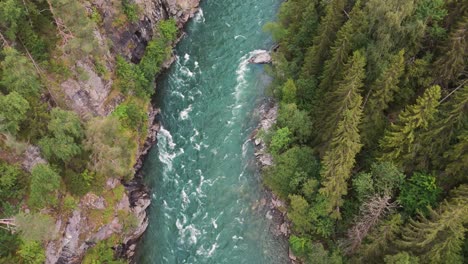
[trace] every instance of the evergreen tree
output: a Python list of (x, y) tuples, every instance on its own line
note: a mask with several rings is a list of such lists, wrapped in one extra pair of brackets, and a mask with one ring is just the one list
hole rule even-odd
[(0, 94), (0, 110), (1, 108), (0, 117), (0, 129), (8, 132), (14, 135), (19, 131), (20, 125), (26, 118), (26, 114), (30, 107), (28, 102), (22, 96), (16, 92), (12, 92), (5, 96)]
[(452, 146), (453, 147), (444, 153), (444, 157), (447, 161), (446, 168), (444, 173), (446, 176), (453, 177), (453, 179), (446, 179), (454, 184), (461, 181), (465, 183), (468, 178), (467, 172), (468, 170), (468, 130), (464, 130), (458, 138), (458, 143)]
[(29, 59), (22, 55), (16, 50), (12, 48), (5, 48), (3, 51), (5, 58), (3, 62), (1, 62), (2, 73), (0, 81), (0, 84), (6, 87), (7, 91), (11, 92), (15, 91), (25, 98), (30, 99), (27, 97), (35, 97), (39, 96), (42, 86), (36, 71), (32, 63)]
[(402, 50), (391, 58), (388, 66), (382, 73), (376, 81), (371, 85), (368, 97), (364, 107), (364, 115), (362, 127), (362, 138), (365, 145), (370, 146), (375, 142), (378, 136), (382, 135), (386, 122), (384, 112), (393, 100), (394, 94), (399, 91), (398, 84), (404, 69), (404, 51)]
[(347, 194), (347, 182), (350, 176), (355, 163), (355, 157), (360, 150), (362, 146), (360, 142), (360, 138), (358, 128), (362, 112), (361, 106), (362, 100), (361, 95), (356, 95), (349, 103), (348, 107), (343, 114), (343, 118), (339, 123), (336, 129), (333, 133), (331, 143), (323, 159), (323, 168), (321, 172), (322, 184), (320, 191), (328, 200), (328, 210), (333, 218), (340, 218), (340, 208), (344, 203), (342, 196)]
[(321, 119), (316, 118), (314, 126), (317, 131), (319, 143), (327, 145), (333, 133), (336, 129), (337, 125), (342, 119), (345, 111), (353, 107), (357, 97), (360, 97), (360, 90), (363, 85), (363, 79), (365, 75), (364, 69), (366, 61), (361, 52), (355, 51), (349, 59), (347, 64), (344, 67), (342, 80), (336, 84), (336, 89), (328, 92), (325, 97), (322, 112), (320, 113)]
[(452, 198), (442, 203), (438, 210), (430, 210), (430, 217), (420, 216), (418, 220), (410, 220), (408, 224), (402, 229), (402, 239), (398, 241), (398, 244), (403, 247), (419, 253), (424, 263), (463, 263), (462, 259), (461, 252), (465, 234), (467, 230), (466, 225), (468, 222), (468, 185), (462, 185), (452, 192)]
[(432, 168), (442, 169), (446, 165), (446, 161), (442, 157), (444, 152), (450, 148), (451, 142), (456, 141), (456, 138), (459, 131), (465, 130), (468, 125), (468, 120), (466, 114), (468, 110), (468, 85), (465, 86), (454, 92), (452, 96), (440, 106), (440, 113), (437, 115), (435, 120), (430, 124), (429, 129), (421, 134), (421, 144), (418, 153), (418, 159), (419, 163), (427, 164), (423, 167), (428, 168), (428, 163), (432, 164)]
[(331, 0), (326, 7), (326, 12), (320, 23), (318, 30), (318, 34), (314, 37), (312, 47), (310, 47), (306, 54), (301, 74), (302, 78), (307, 79), (311, 77), (317, 77), (319, 76), (324, 62), (328, 57), (330, 51), (330, 47), (335, 40), (336, 34), (342, 23), (344, 14), (345, 0)]
[(461, 19), (452, 30), (449, 36), (446, 46), (443, 47), (440, 57), (435, 61), (434, 66), (435, 66), (434, 75), (438, 82), (446, 86), (451, 82), (456, 82), (460, 75), (464, 75), (466, 78), (466, 73), (468, 62), (468, 40), (467, 42), (468, 34), (468, 11), (466, 11)]
[(338, 80), (341, 76), (340, 74), (351, 51), (356, 49), (363, 45), (366, 37), (365, 31), (367, 28), (367, 21), (364, 16), (364, 12), (362, 11), (360, 1), (357, 1), (350, 14), (349, 13), (350, 18), (340, 29), (337, 34), (337, 37), (331, 49), (331, 55), (329, 59), (325, 61), (324, 68), (320, 83), (318, 92), (322, 94), (332, 88), (334, 81)]
[(434, 117), (434, 115), (437, 111), (437, 106), (439, 105), (440, 93), (440, 86), (432, 86), (426, 90), (422, 96), (417, 99), (416, 104), (409, 106), (399, 114), (397, 123), (391, 125), (390, 129), (386, 130), (383, 138), (380, 142), (380, 146), (382, 150), (379, 160), (384, 161), (390, 161), (401, 166), (406, 162), (412, 160), (414, 147), (415, 136), (418, 129), (426, 129), (429, 123)]

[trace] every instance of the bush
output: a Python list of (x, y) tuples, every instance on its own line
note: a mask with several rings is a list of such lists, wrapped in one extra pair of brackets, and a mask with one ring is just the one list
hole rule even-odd
[(277, 155), (288, 146), (291, 141), (291, 138), (292, 134), (287, 126), (283, 128), (279, 129), (273, 134), (269, 147), (270, 152), (274, 155)]
[(122, 5), (123, 11), (126, 16), (130, 22), (134, 22), (138, 21), (139, 17), (139, 8), (137, 4), (135, 3), (131, 3), (130, 0), (122, 0)]
[(401, 191), (400, 195), (398, 199), (403, 208), (404, 212), (410, 215), (412, 215), (418, 211), (425, 213), (429, 212), (426, 207), (435, 205), (439, 194), (441, 193), (441, 189), (437, 186), (436, 182), (436, 178), (434, 176), (421, 173), (414, 173), (412, 177), (409, 180), (403, 187)]
[(45, 252), (45, 251), (39, 242), (35, 241), (29, 241), (31, 242), (26, 242), (22, 244), (19, 251), (18, 252), (19, 255), (23, 261), (23, 263), (30, 264), (40, 264), (44, 263), (46, 259)]
[(38, 164), (32, 169), (31, 176), (30, 192), (29, 203), (32, 207), (37, 208), (41, 208), (49, 205), (54, 206), (58, 203), (57, 196), (57, 192), (60, 186), (60, 176), (49, 165), (45, 164)]

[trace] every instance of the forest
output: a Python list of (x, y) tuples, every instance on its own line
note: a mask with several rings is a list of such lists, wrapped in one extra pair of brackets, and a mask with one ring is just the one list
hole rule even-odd
[(292, 224), (293, 233), (288, 241), (293, 253), (306, 263), (465, 263), (468, 259), (468, 242), (466, 238), (468, 223), (468, 58), (468, 2), (461, 0), (290, 0), (282, 4), (276, 22), (269, 23), (263, 28), (272, 34), (279, 47), (269, 71), (275, 79), (270, 92), (280, 103), (279, 115), (274, 131), (263, 134), (276, 165), (265, 170), (264, 183), (277, 195), (288, 202), (287, 215)]
[[(45, 244), (55, 239), (53, 230), (56, 219), (67, 219), (86, 193), (91, 192), (105, 196), (106, 204), (113, 205), (123, 196), (124, 190), (122, 185), (112, 190), (105, 189), (106, 181), (109, 177), (124, 181), (133, 178), (137, 150), (146, 138), (148, 122), (147, 112), (154, 89), (153, 81), (162, 64), (169, 56), (178, 30), (174, 20), (161, 21), (155, 30), (156, 36), (150, 41), (143, 57), (138, 64), (131, 63), (121, 56), (110, 57), (111, 43), (99, 43), (94, 31), (102, 28), (102, 11), (93, 6), (85, 6), (81, 1), (67, 0), (0, 0), (0, 241), (0, 263), (45, 263)], [(104, 80), (113, 80), (112, 93), (123, 99), (108, 116), (103, 116), (77, 112), (72, 109), (60, 84), (68, 79), (84, 81), (90, 78), (78, 61), (84, 61), (94, 67), (94, 71)], [(133, 2), (116, 0), (111, 4), (117, 7), (113, 27), (122, 28), (138, 18), (139, 9)], [(127, 229), (126, 223), (132, 220), (132, 216), (123, 211), (114, 212), (110, 207), (103, 212), (89, 210), (88, 218), (99, 226), (105, 224), (117, 215)], [(82, 263), (124, 263), (115, 260), (111, 247), (103, 242), (91, 251)], [(29, 168), (25, 163), (38, 146), (43, 159)], [(128, 229), (135, 228), (129, 222)], [(115, 243), (121, 238), (113, 238)]]

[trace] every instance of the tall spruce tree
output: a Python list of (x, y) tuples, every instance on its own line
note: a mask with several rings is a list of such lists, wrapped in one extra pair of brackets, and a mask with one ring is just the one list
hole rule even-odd
[(328, 145), (330, 139), (338, 124), (343, 118), (344, 112), (348, 109), (352, 107), (352, 103), (356, 97), (360, 97), (360, 91), (363, 86), (363, 80), (365, 76), (364, 68), (366, 63), (365, 57), (363, 55), (361, 51), (356, 51), (350, 57), (347, 64), (344, 67), (342, 79), (337, 84), (336, 89), (330, 91), (325, 95), (324, 106), (320, 113), (320, 119), (318, 118), (314, 119), (316, 129), (318, 133), (318, 145)]
[(350, 19), (341, 27), (337, 34), (337, 37), (331, 49), (331, 55), (329, 59), (325, 61), (324, 68), (319, 87), (319, 92), (323, 93), (331, 88), (334, 82), (340, 78), (340, 74), (345, 64), (350, 52), (360, 47), (363, 43), (366, 37), (365, 31), (367, 28), (367, 21), (364, 16), (364, 12), (362, 11), (360, 1), (357, 1), (349, 15)]
[(368, 97), (364, 103), (364, 113), (365, 113), (362, 124), (362, 135), (363, 143), (370, 148), (376, 141), (378, 137), (382, 135), (386, 122), (384, 112), (393, 100), (394, 96), (399, 90), (398, 84), (401, 76), (404, 70), (404, 50), (401, 50), (399, 53), (391, 57), (389, 64), (376, 81), (371, 85)]
[(468, 185), (465, 184), (452, 191), (452, 198), (443, 202), (437, 210), (430, 210), (430, 217), (420, 216), (419, 220), (410, 220), (408, 224), (402, 229), (402, 239), (398, 241), (399, 245), (421, 255), (422, 263), (451, 263), (455, 264), (464, 262), (461, 254), (465, 233), (467, 230), (466, 225), (468, 222)]
[(342, 23), (344, 15), (345, 0), (331, 0), (326, 7), (326, 14), (322, 19), (319, 26), (319, 31), (313, 40), (313, 44), (307, 52), (301, 74), (302, 78), (307, 79), (314, 76), (318, 77), (321, 71), (324, 62), (328, 57), (330, 51), (330, 47), (335, 39), (336, 33), (339, 29)]
[[(329, 128), (333, 128), (331, 141), (323, 158), (323, 167), (321, 171), (322, 186), (319, 192), (328, 198), (328, 210), (333, 218), (340, 218), (340, 208), (343, 204), (343, 195), (347, 194), (347, 182), (351, 174), (351, 171), (355, 163), (355, 157), (362, 147), (359, 134), (358, 128), (362, 114), (362, 98), (359, 92), (361, 86), (360, 80), (363, 76), (363, 68), (366, 61), (358, 51), (354, 53), (348, 69), (355, 69), (348, 74), (354, 74), (355, 81), (343, 81), (336, 91), (336, 98), (340, 98), (340, 113), (334, 117), (338, 119), (338, 125), (329, 124)], [(330, 123), (336, 120), (329, 120)], [(333, 104), (331, 107), (337, 106)], [(337, 108), (331, 108), (336, 110)]]
[(449, 36), (449, 38), (446, 44), (443, 48), (439, 58), (435, 61), (434, 66), (435, 66), (434, 75), (438, 82), (446, 87), (451, 82), (455, 82), (463, 75), (467, 78), (468, 52), (468, 11), (466, 11), (461, 19), (452, 30)]
[(430, 121), (432, 121), (437, 110), (439, 103), (440, 95), (441, 91), (440, 86), (435, 85), (427, 89), (422, 96), (417, 99), (416, 104), (406, 107), (406, 109), (399, 114), (398, 121), (385, 131), (385, 135), (380, 142), (381, 152), (379, 160), (384, 161), (390, 161), (402, 167), (408, 160), (411, 160), (414, 154), (414, 143), (416, 135), (419, 129), (426, 129)]

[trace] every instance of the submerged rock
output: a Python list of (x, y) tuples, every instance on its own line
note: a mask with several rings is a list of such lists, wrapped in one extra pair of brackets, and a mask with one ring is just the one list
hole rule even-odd
[(255, 64), (268, 64), (272, 62), (272, 58), (269, 52), (267, 51), (263, 51), (255, 55), (249, 59), (249, 62)]

